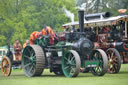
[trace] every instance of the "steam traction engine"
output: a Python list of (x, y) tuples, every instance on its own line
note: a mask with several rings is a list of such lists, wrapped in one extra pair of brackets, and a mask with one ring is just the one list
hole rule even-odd
[(38, 39), (36, 40), (34, 45), (31, 45), (24, 48), (22, 59), (22, 63), (25, 75), (29, 77), (36, 76), (40, 76), (45, 68), (49, 68), (50, 70), (50, 72), (54, 72), (57, 75), (64, 75), (67, 77), (75, 77), (79, 74), (81, 66), (83, 69), (83, 67), (90, 70), (93, 74), (98, 76), (102, 76), (107, 72), (108, 62), (107, 56), (105, 52), (104, 51), (100, 49), (95, 49), (94, 51), (94, 46), (93, 42), (86, 38), (86, 34), (83, 32), (84, 22), (84, 11), (80, 10), (79, 13), (80, 32), (66, 32), (64, 38), (66, 39), (64, 41), (60, 40), (54, 45), (49, 45), (49, 36), (44, 36), (40, 39)]
[[(124, 14), (122, 14), (118, 16), (114, 17), (110, 17), (111, 14), (108, 12), (103, 12), (105, 13), (101, 13), (89, 14), (84, 16), (85, 20), (84, 25), (84, 30), (85, 34), (92, 36), (87, 38), (93, 41), (94, 41), (94, 45), (95, 49), (101, 49), (105, 51), (107, 55), (109, 64), (108, 62), (109, 67), (108, 68), (108, 72), (113, 73), (118, 73), (120, 69), (121, 65), (121, 57), (123, 61), (123, 63), (128, 63), (128, 15)], [(69, 23), (64, 25), (63, 26), (67, 27), (65, 28), (69, 28), (73, 26), (76, 28), (80, 27), (77, 25), (79, 24), (78, 22), (74, 22), (74, 24)]]
[[(128, 49), (128, 43), (127, 45), (128, 40), (127, 33), (128, 35), (127, 29), (128, 23), (127, 25), (128, 17), (127, 15), (120, 15), (116, 17), (105, 18), (103, 19), (99, 19), (95, 20), (95, 25), (94, 25), (96, 37), (95, 44), (95, 48), (99, 48), (104, 50), (104, 52), (105, 50), (108, 57), (109, 67), (108, 72), (111, 73), (118, 73), (120, 71), (121, 63), (121, 56), (124, 63), (125, 62), (127, 58), (128, 59), (127, 55)], [(95, 16), (102, 16), (106, 14), (99, 14), (101, 15), (93, 14)]]

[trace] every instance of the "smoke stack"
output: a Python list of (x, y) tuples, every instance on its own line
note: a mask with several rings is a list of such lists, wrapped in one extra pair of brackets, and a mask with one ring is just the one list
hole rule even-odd
[(79, 21), (79, 26), (80, 32), (83, 32), (84, 26), (84, 10), (80, 10), (78, 11)]

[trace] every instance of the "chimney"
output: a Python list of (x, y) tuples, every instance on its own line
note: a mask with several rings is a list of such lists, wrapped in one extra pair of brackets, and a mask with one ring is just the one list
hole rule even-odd
[(84, 10), (80, 10), (78, 11), (79, 21), (79, 26), (80, 32), (83, 32), (84, 28)]

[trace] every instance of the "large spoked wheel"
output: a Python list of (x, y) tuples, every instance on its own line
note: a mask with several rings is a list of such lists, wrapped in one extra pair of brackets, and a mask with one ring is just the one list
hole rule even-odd
[(96, 49), (93, 53), (93, 59), (99, 62), (98, 65), (98, 66), (92, 68), (91, 73), (92, 71), (93, 75), (98, 76), (102, 76), (107, 72), (108, 66), (108, 61), (106, 53), (102, 50), (100, 49)]
[(45, 57), (44, 52), (40, 46), (38, 45), (29, 45), (31, 46), (26, 46), (23, 52), (22, 60), (22, 64), (24, 71), (25, 75), (29, 77), (38, 76), (40, 76), (42, 73), (44, 68), (45, 62)]
[(6, 76), (10, 76), (12, 68), (11, 70), (11, 62), (9, 58), (5, 56), (5, 58), (4, 56), (1, 62), (1, 68), (2, 72), (4, 75), (4, 76), (8, 77)]
[(62, 61), (62, 68), (63, 72), (66, 77), (75, 77), (79, 74), (80, 70), (81, 63), (79, 54), (75, 51), (74, 50), (70, 50), (63, 56)]
[(121, 58), (119, 52), (114, 48), (109, 48), (106, 52), (106, 53), (108, 57), (108, 67), (109, 65), (108, 70), (109, 73), (114, 73), (112, 74), (117, 73), (120, 71), (121, 63)]

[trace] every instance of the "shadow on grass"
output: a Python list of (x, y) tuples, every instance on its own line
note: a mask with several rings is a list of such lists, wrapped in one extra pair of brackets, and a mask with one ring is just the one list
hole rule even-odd
[(122, 71), (117, 74), (128, 74), (128, 71)]
[[(64, 78), (68, 78), (63, 75), (42, 75), (38, 77), (57, 77), (55, 78), (59, 77)], [(76, 77), (72, 77), (74, 78), (81, 77), (98, 77), (90, 74), (88, 75), (84, 74), (80, 74)]]
[[(25, 76), (25, 74), (23, 73), (15, 73), (11, 72), (13, 73), (8, 77), (7, 78), (12, 79), (18, 79), (22, 78), (20, 79), (27, 78), (51, 78), (49, 77), (54, 78), (68, 78), (63, 75), (57, 75), (50, 73), (46, 73), (45, 75), (45, 73), (40, 76), (30, 77)], [(91, 73), (90, 72), (88, 73), (81, 73), (76, 77), (72, 77), (75, 78), (83, 78), (88, 77), (86, 78), (93, 77), (98, 77), (100, 76), (95, 76)], [(2, 80), (6, 79), (6, 77), (4, 75), (0, 75), (1, 78), (2, 76)], [(125, 73), (124, 72), (124, 74), (125, 74)], [(127, 74), (128, 74), (128, 73), (127, 72)], [(102, 76), (101, 75), (101, 77), (102, 77)]]

